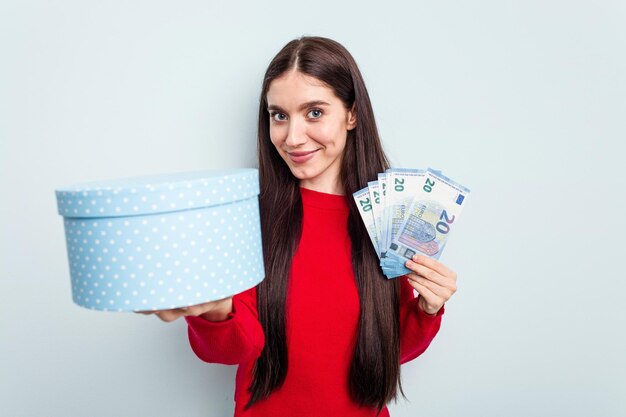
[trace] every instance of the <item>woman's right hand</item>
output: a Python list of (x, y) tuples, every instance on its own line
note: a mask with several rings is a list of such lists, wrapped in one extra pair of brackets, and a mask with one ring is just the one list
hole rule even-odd
[(157, 315), (163, 322), (171, 322), (181, 317), (188, 316), (199, 316), (210, 321), (223, 321), (227, 319), (230, 312), (232, 312), (232, 296), (226, 298), (201, 304), (180, 308), (150, 311), (136, 311), (136, 313), (148, 315), (153, 314)]

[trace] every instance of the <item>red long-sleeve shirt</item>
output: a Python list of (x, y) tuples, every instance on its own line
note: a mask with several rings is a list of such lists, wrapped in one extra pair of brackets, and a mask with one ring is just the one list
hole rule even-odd
[[(255, 404), (246, 411), (242, 410), (251, 395), (246, 390), (251, 381), (253, 365), (264, 347), (265, 337), (258, 319), (255, 287), (233, 296), (233, 310), (225, 321), (211, 322), (200, 317), (187, 317), (189, 341), (194, 352), (201, 360), (212, 363), (238, 364), (235, 392), (235, 417), (321, 417), (330, 416), (353, 417), (372, 417), (376, 415), (375, 409), (360, 407), (351, 400), (349, 394), (349, 370), (354, 348), (360, 309), (359, 298), (351, 262), (351, 243), (347, 230), (348, 205), (345, 197), (300, 188), (303, 202), (303, 227), (301, 240), (293, 259), (290, 272), (286, 306), (286, 331), (288, 354), (288, 371), (284, 385), (273, 392), (270, 397)], [(425, 351), (439, 330), (443, 308), (434, 316), (429, 315), (418, 307), (418, 299), (404, 276), (399, 278), (402, 282), (400, 320), (401, 364), (410, 361)], [(378, 417), (390, 416), (386, 406)]]

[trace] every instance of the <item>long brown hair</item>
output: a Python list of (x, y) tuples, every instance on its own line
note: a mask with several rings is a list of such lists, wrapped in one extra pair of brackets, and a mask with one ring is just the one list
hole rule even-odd
[(360, 299), (360, 314), (357, 338), (349, 375), (350, 396), (357, 404), (381, 409), (391, 400), (396, 399), (398, 386), (403, 396), (400, 378), (399, 303), (399, 280), (387, 280), (380, 270), (377, 256), (369, 238), (352, 195), (390, 166), (382, 148), (369, 96), (360, 72), (351, 54), (338, 42), (324, 37), (301, 37), (286, 44), (270, 63), (264, 77), (260, 98), (258, 125), (258, 152), (260, 183), (260, 206), (266, 278), (257, 287), (257, 297), (259, 319), (265, 334), (265, 346), (255, 364), (253, 380), (249, 389), (251, 398), (246, 408), (270, 395), (273, 390), (284, 383), (288, 366), (285, 323), (285, 301), (291, 260), (297, 248), (301, 234), (303, 210), (299, 189), (299, 180), (292, 174), (270, 140), (266, 97), (271, 81), (293, 69), (318, 79), (327, 84), (342, 101), (346, 109), (353, 108), (356, 113), (356, 127), (349, 131), (342, 161), (341, 180), (349, 207), (348, 230), (352, 245), (352, 263)]

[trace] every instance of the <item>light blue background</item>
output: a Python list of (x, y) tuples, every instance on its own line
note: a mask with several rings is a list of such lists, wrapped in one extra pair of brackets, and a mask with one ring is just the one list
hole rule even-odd
[(165, 324), (154, 317), (87, 311), (72, 304), (61, 216), (57, 216), (53, 188), (82, 181), (198, 169), (255, 166), (256, 107), (263, 73), (272, 56), (289, 40), (303, 34), (328, 36), (341, 42), (354, 54), (367, 83), (384, 144), (395, 166), (436, 168), (473, 189), (463, 217), (441, 260), (459, 273), (459, 290), (448, 304), (440, 334), (423, 356), (403, 367), (404, 388), (411, 401), (390, 406), (392, 417), (626, 416), (626, 321), (622, 301), (626, 288), (623, 269), (626, 202), (623, 164), (626, 134), (626, 5), (621, 1), (330, 2), (98, 1), (4, 1), (0, 5), (0, 216), (0, 416), (231, 416), (235, 367), (201, 363), (190, 350), (184, 321)]

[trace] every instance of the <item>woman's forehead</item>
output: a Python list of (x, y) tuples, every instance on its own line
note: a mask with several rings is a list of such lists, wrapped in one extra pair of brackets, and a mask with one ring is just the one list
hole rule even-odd
[(277, 106), (283, 108), (292, 107), (294, 108), (308, 102), (321, 101), (331, 104), (337, 102), (338, 98), (335, 95), (333, 90), (320, 80), (299, 72), (293, 71), (276, 78), (270, 83), (266, 97), (268, 106)]

